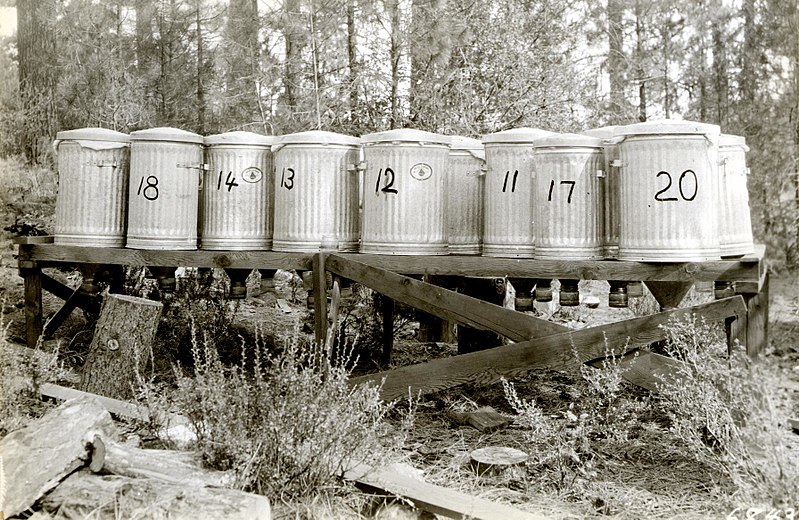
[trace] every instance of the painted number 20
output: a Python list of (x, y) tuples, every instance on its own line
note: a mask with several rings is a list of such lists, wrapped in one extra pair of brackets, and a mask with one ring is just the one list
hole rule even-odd
[[(657, 177), (665, 176), (666, 180), (666, 185), (654, 195), (655, 200), (660, 202), (671, 201), (677, 201), (681, 199), (685, 201), (692, 201), (696, 198), (698, 191), (698, 179), (696, 173), (692, 170), (688, 169), (681, 173), (678, 182), (678, 189), (680, 198), (673, 196), (666, 196), (672, 185), (672, 177), (670, 173), (665, 171), (661, 171), (657, 173)], [(688, 183), (688, 189), (685, 188), (685, 178), (692, 177), (693, 181)], [(690, 190), (692, 184), (693, 190)]]

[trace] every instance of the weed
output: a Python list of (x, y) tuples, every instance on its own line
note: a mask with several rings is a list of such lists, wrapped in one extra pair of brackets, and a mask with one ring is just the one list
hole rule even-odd
[(4, 229), (16, 235), (41, 235), (53, 232), (57, 184), (57, 174), (49, 168), (38, 166), (28, 166), (21, 157), (0, 158), (0, 221)]
[(723, 339), (709, 324), (686, 319), (669, 323), (665, 328), (668, 337), (665, 347), (668, 353), (682, 362), (674, 375), (663, 379), (660, 390), (663, 405), (672, 422), (671, 433), (695, 458), (729, 481), (733, 488), (732, 500), (750, 505), (759, 502), (768, 502), (775, 507), (795, 507), (795, 497), (799, 496), (799, 452), (788, 438), (787, 415), (790, 409), (787, 395), (778, 385), (782, 376), (776, 364), (765, 358), (753, 363), (739, 348), (729, 357)]
[(194, 337), (192, 349), (194, 364), (193, 376), (178, 371), (177, 389), (173, 397), (178, 410), (190, 420), (197, 434), (197, 447), (208, 467), (235, 472), (238, 487), (275, 497), (301, 497), (329, 485), (338, 475), (359, 463), (379, 464), (388, 459), (391, 450), (385, 446), (398, 446), (410, 423), (398, 429), (391, 428), (386, 421), (394, 405), (380, 401), (378, 386), (370, 385), (349, 386), (346, 365), (352, 361), (346, 352), (334, 356), (330, 344), (320, 351), (301, 339), (298, 322), (292, 335), (278, 348), (267, 348), (260, 333), (253, 342), (242, 342), (242, 361), (237, 365), (225, 365), (209, 336)]

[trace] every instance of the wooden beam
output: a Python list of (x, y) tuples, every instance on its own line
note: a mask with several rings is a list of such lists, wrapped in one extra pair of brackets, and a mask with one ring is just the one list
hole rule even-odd
[(326, 268), (339, 275), (367, 286), (395, 300), (436, 316), (478, 329), (492, 331), (516, 341), (520, 341), (539, 336), (560, 332), (562, 326), (528, 315), (514, 311), (408, 277), (337, 255), (330, 255), (326, 260)]
[(409, 391), (427, 393), (442, 390), (465, 383), (490, 384), (496, 382), (500, 377), (520, 375), (532, 369), (548, 367), (558, 369), (572, 368), (583, 362), (587, 362), (605, 356), (606, 344), (613, 348), (625, 345), (628, 352), (637, 346), (666, 338), (661, 326), (671, 319), (692, 316), (704, 318), (710, 321), (720, 320), (734, 315), (741, 316), (746, 312), (742, 297), (736, 296), (686, 309), (678, 309), (601, 326), (566, 332), (478, 352), (434, 360), (428, 362), (351, 379), (352, 385), (369, 381), (382, 382), (381, 397), (387, 400), (397, 399), (407, 395)]
[(381, 306), (380, 310), (382, 321), (382, 339), (383, 349), (381, 359), (381, 366), (386, 367), (390, 366), (393, 348), (394, 338), (394, 328), (395, 302), (387, 296), (381, 295)]
[(81, 298), (80, 289), (76, 289), (73, 293), (64, 303), (61, 307), (46, 323), (42, 334), (44, 338), (49, 339), (68, 317), (77, 306), (80, 299)]
[(747, 353), (750, 357), (755, 358), (768, 347), (768, 323), (769, 301), (769, 276), (766, 272), (761, 290), (757, 293), (753, 295), (746, 295), (745, 299), (747, 308), (746, 321), (746, 345)]
[(507, 505), (487, 500), (445, 487), (430, 484), (406, 474), (394, 465), (382, 468), (372, 468), (366, 465), (361, 465), (344, 473), (344, 478), (356, 482), (359, 486), (384, 492), (409, 499), (418, 508), (439, 515), (457, 519), (470, 518), (477, 520), (544, 520), (547, 516), (523, 511)]

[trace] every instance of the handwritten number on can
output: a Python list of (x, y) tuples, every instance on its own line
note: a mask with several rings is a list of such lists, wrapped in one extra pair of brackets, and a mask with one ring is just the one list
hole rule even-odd
[(137, 191), (137, 195), (142, 195), (146, 200), (153, 201), (157, 199), (159, 195), (158, 183), (158, 179), (155, 175), (150, 175), (146, 177), (146, 186), (145, 185), (145, 178), (143, 175), (142, 177)]
[[(560, 181), (560, 185), (570, 185), (570, 186), (567, 198), (567, 204), (571, 204), (574, 190), (577, 181), (571, 180), (563, 180), (565, 181)], [(547, 201), (550, 202), (552, 201), (553, 190), (555, 185), (555, 181), (556, 180), (552, 179), (550, 184), (548, 196)]]
[[(397, 189), (393, 188), (395, 180), (395, 174), (393, 169), (387, 167), (385, 170), (381, 169), (379, 170), (375, 186), (375, 193), (378, 194), (381, 192), (388, 194), (389, 193), (397, 194), (398, 193)], [(385, 184), (381, 189), (380, 185), (381, 183), (381, 178), (385, 178)]]
[[(511, 188), (511, 193), (515, 192), (516, 184), (517, 179), (519, 171), (515, 170), (513, 174)], [(505, 175), (503, 185), (502, 191), (504, 194), (507, 190), (510, 173), (510, 171), (508, 170)]]
[[(292, 168), (283, 168), (281, 178), (281, 182), (280, 186), (290, 191), (294, 186), (295, 170)], [(288, 175), (285, 174), (288, 172)]]
[[(228, 188), (229, 193), (233, 187), (239, 186), (239, 184), (235, 182), (236, 180), (235, 176), (234, 176), (232, 171), (229, 171), (227, 175), (226, 179), (224, 183)], [(223, 171), (219, 171), (217, 190), (220, 190), (222, 186), (222, 179)]]
[[(696, 173), (690, 169), (686, 169), (680, 176), (678, 182), (678, 189), (680, 197), (672, 196), (665, 196), (668, 191), (672, 189), (672, 177), (670, 173), (665, 171), (661, 171), (656, 174), (656, 177), (666, 176), (666, 186), (656, 193), (654, 197), (656, 201), (664, 202), (671, 201), (679, 201), (681, 199), (685, 201), (692, 201), (696, 198), (698, 191), (698, 179)], [(686, 182), (689, 177), (693, 178), (692, 184), (690, 181)], [(693, 189), (691, 191), (691, 184)]]

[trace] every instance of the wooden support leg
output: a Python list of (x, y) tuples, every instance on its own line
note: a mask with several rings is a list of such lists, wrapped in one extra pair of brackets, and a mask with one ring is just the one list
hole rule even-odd
[(661, 311), (676, 309), (682, 301), (693, 285), (693, 282), (668, 282), (646, 281), (646, 285), (659, 304)]
[(383, 348), (381, 360), (381, 364), (386, 368), (390, 364), (393, 347), (394, 335), (394, 323), (395, 301), (387, 296), (381, 294), (381, 306), (380, 310), (382, 317), (382, 340)]
[(325, 260), (325, 255), (322, 253), (318, 253), (313, 256), (312, 264), (313, 274), (313, 291), (315, 322), (315, 340), (318, 348), (323, 348), (327, 338), (328, 321), (326, 279)]
[(35, 265), (32, 267), (20, 269), (20, 273), (24, 280), (24, 298), (26, 325), (26, 342), (28, 347), (35, 348), (42, 333), (43, 326), (42, 293), (42, 269)]
[(769, 293), (769, 277), (767, 272), (763, 277), (763, 282), (760, 292), (753, 294), (745, 294), (744, 297), (747, 307), (747, 317), (745, 327), (745, 343), (747, 353), (751, 358), (755, 358), (768, 346), (768, 325)]
[[(465, 278), (459, 292), (464, 293), (472, 297), (498, 305), (502, 306), (505, 295), (505, 280), (501, 278)], [(458, 324), (458, 353), (462, 354), (492, 348), (502, 344), (502, 338), (496, 332), (479, 330)]]

